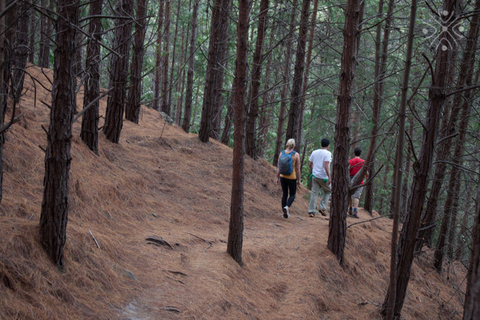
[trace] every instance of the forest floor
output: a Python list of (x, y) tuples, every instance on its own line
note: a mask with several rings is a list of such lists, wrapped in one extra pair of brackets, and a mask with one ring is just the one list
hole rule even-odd
[[(50, 93), (37, 84), (35, 93), (31, 79), (26, 78), (26, 93), (19, 106), (20, 122), (13, 125), (6, 135), (3, 196), (0, 213), (0, 319), (326, 319), (380, 319), (379, 311), (388, 287), (392, 222), (385, 218), (373, 220), (365, 210), (359, 210), (360, 219), (348, 218), (345, 258), (345, 268), (341, 268), (327, 246), (329, 220), (321, 215), (311, 219), (307, 214), (309, 191), (302, 185), (287, 220), (282, 217), (280, 201), (280, 186), (276, 185), (275, 168), (262, 159), (258, 161), (246, 158), (243, 266), (239, 266), (226, 252), (229, 225), (232, 161), (232, 149), (215, 141), (201, 143), (196, 134), (186, 134), (178, 126), (166, 124), (158, 112), (142, 107), (140, 125), (124, 121), (120, 144), (112, 144), (100, 133), (98, 157), (88, 149), (79, 138), (81, 119), (74, 124), (70, 178), (70, 200), (64, 270), (56, 270), (40, 246), (38, 231), (43, 189), (45, 133), (41, 126), (48, 128), (49, 110), (40, 100), (50, 104)], [(431, 253), (427, 251), (415, 259), (402, 315), (404, 319), (461, 319), (465, 288), (465, 266), (449, 263), (441, 275), (432, 268)], [(52, 71), (31, 67), (27, 71), (45, 86), (50, 86), (44, 76), (52, 77)], [(148, 237), (163, 240), (165, 245), (154, 244)], [(84, 95), (80, 92), (77, 103), (81, 106)], [(105, 109), (106, 99), (101, 101), (101, 115)]]

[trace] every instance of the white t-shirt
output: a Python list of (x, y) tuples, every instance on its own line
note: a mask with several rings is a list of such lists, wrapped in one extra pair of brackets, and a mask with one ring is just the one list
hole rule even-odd
[(322, 179), (328, 179), (328, 176), (325, 170), (324, 163), (324, 162), (328, 162), (328, 166), (330, 170), (330, 164), (332, 160), (332, 156), (331, 152), (325, 149), (318, 149), (314, 151), (313, 151), (309, 159), (313, 164), (313, 168), (312, 173), (315, 177)]

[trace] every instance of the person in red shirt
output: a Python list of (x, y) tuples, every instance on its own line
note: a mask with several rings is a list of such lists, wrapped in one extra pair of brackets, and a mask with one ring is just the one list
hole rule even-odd
[[(354, 176), (358, 173), (363, 166), (366, 161), (360, 158), (362, 151), (360, 147), (356, 147), (354, 150), (355, 157), (349, 160), (350, 180), (352, 180)], [(356, 189), (349, 202), (349, 212), (348, 210), (349, 215), (359, 219), (358, 212), (358, 208), (359, 202), (363, 188), (363, 186)], [(364, 179), (368, 179), (368, 171), (365, 171)], [(362, 178), (361, 185), (365, 184), (364, 183)], [(351, 207), (353, 202), (353, 208)]]

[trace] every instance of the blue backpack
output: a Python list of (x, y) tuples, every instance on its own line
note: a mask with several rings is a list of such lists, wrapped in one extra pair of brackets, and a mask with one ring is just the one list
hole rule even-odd
[(285, 175), (290, 175), (293, 171), (293, 157), (296, 153), (297, 152), (293, 151), (290, 153), (285, 153), (285, 150), (283, 150), (280, 157), (278, 161), (278, 166), (280, 174)]

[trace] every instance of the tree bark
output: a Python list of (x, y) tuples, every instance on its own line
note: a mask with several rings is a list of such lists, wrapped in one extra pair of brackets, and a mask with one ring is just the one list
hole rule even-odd
[(332, 175), (332, 190), (331, 211), (329, 223), (328, 249), (334, 253), (342, 267), (344, 266), (344, 253), (346, 234), (346, 215), (348, 208), (348, 186), (349, 182), (348, 165), (349, 141), (350, 137), (349, 128), (350, 113), (353, 96), (353, 82), (355, 74), (357, 62), (358, 39), (360, 12), (360, 0), (348, 0), (346, 6), (345, 15), (344, 40), (341, 65), (339, 92), (337, 99), (337, 119), (335, 127), (335, 144), (333, 164), (331, 169)]
[(17, 10), (18, 15), (16, 29), (15, 44), (13, 52), (14, 61), (14, 65), (12, 81), (12, 87), (13, 89), (11, 94), (15, 103), (18, 103), (23, 90), (24, 79), (28, 57), (28, 28), (30, 17), (30, 5), (27, 1), (21, 0), (17, 5), (18, 9)]
[[(440, 44), (437, 50), (436, 64), (433, 81), (432, 85), (429, 90), (429, 103), (422, 137), (422, 141), (418, 160), (414, 165), (415, 174), (413, 179), (409, 201), (406, 214), (406, 218), (400, 238), (397, 253), (395, 302), (389, 300), (388, 295), (383, 307), (382, 312), (387, 310), (393, 307), (395, 317), (399, 317), (404, 303), (414, 255), (415, 244), (422, 208), (426, 194), (428, 181), (428, 177), (430, 173), (441, 113), (446, 97), (446, 90), (449, 85), (447, 76), (451, 55), (450, 50), (443, 50)], [(443, 10), (451, 13), (452, 22), (456, 18), (454, 9), (456, 8), (456, 0), (445, 0), (443, 6)], [(395, 199), (396, 203), (396, 208), (399, 208), (401, 185), (401, 179), (398, 179)], [(444, 32), (440, 38), (440, 42), (445, 41), (445, 37), (449, 37), (450, 33)], [(392, 290), (392, 285), (388, 290)], [(401, 166), (396, 169), (400, 170)], [(451, 42), (452, 39), (447, 39)]]
[[(5, 40), (5, 16), (0, 17), (0, 126), (4, 124), (5, 116), (7, 108), (8, 89), (8, 85), (10, 77), (10, 55), (9, 44)], [(3, 197), (3, 149), (5, 140), (4, 133), (0, 133), (0, 203)], [(0, 12), (3, 12), (5, 8), (5, 0), (0, 0)]]
[(213, 107), (214, 109), (216, 95), (215, 94), (216, 82), (218, 74), (217, 73), (216, 67), (218, 63), (218, 57), (220, 42), (219, 38), (221, 31), (221, 17), (223, 4), (230, 1), (228, 0), (213, 0), (213, 7), (211, 20), (207, 67), (205, 81), (204, 97), (203, 102), (201, 119), (199, 133), (199, 139), (203, 142), (208, 142), (210, 137), (213, 125)]
[(227, 251), (238, 264), (242, 265), (243, 230), (244, 226), (243, 222), (244, 206), (245, 154), (245, 101), (246, 95), (248, 62), (247, 58), (249, 18), (250, 10), (250, 0), (239, 0), (239, 14), (237, 32), (237, 54), (235, 74), (236, 78), (235, 99), (235, 113), (233, 163), (232, 186), (231, 207)]
[[(442, 124), (441, 139), (447, 139), (440, 143), (437, 148), (438, 152), (434, 176), (429, 198), (428, 197), (427, 206), (422, 219), (422, 231), (419, 232), (418, 238), (419, 240), (416, 246), (416, 250), (420, 251), (425, 243), (431, 247), (434, 227), (430, 227), (435, 223), (439, 195), (442, 188), (443, 180), (447, 166), (445, 162), (450, 155), (451, 146), (453, 145), (452, 140), (446, 138), (452, 136), (455, 132), (458, 116), (464, 98), (464, 92), (454, 95), (453, 105), (450, 111), (450, 116), (444, 120), (445, 125)], [(459, 73), (458, 72), (457, 88), (462, 89), (472, 84), (474, 63), (476, 52), (476, 48), (479, 30), (480, 17), (476, 13), (472, 18)], [(480, 1), (475, 1), (475, 11), (480, 10)]]
[(276, 139), (275, 150), (272, 164), (277, 167), (278, 160), (278, 156), (282, 147), (282, 143), (284, 135), (284, 126), (286, 115), (286, 111), (287, 95), (289, 87), (291, 56), (291, 49), (293, 45), (293, 35), (295, 28), (295, 20), (297, 4), (298, 0), (293, 0), (290, 19), (288, 34), (285, 41), (286, 54), (285, 55), (283, 75), (283, 83), (281, 95), (280, 110), (278, 119), (278, 123)]
[(130, 74), (130, 85), (125, 113), (125, 118), (128, 120), (138, 124), (141, 104), (143, 59), (145, 50), (144, 43), (147, 19), (146, 18), (146, 12), (148, 1), (146, 0), (138, 0), (137, 3), (135, 30), (133, 48), (132, 60)]
[(296, 143), (296, 151), (299, 152), (301, 143), (298, 139), (299, 137), (299, 122), (301, 111), (301, 104), (303, 97), (302, 91), (304, 68), (305, 70), (305, 53), (309, 19), (309, 15), (311, 0), (303, 0), (297, 47), (295, 68), (291, 94), (291, 100), (289, 112), (289, 116), (286, 133), (286, 141), (291, 138), (295, 139)]
[(98, 97), (100, 93), (100, 89), (99, 80), (100, 80), (99, 65), (101, 60), (100, 51), (100, 43), (102, 35), (102, 27), (101, 18), (96, 17), (102, 15), (102, 10), (103, 0), (97, 0), (90, 3), (89, 14), (91, 16), (97, 16), (90, 21), (88, 33), (90, 37), (87, 45), (86, 64), (86, 75), (84, 99), (83, 104), (83, 108), (87, 108), (91, 103), (94, 104), (88, 108), (85, 112), (82, 119), (81, 131), (80, 135), (82, 140), (95, 154), (98, 154), (98, 134), (99, 112), (99, 100), (95, 101)]
[(169, 90), (170, 90), (168, 74), (169, 68), (169, 58), (170, 36), (170, 22), (171, 0), (166, 0), (165, 4), (164, 13), (164, 21), (163, 44), (163, 49), (162, 76), (162, 96), (161, 94), (162, 101), (162, 105), (161, 110), (165, 113), (170, 116), (171, 114), (171, 107), (169, 99)]
[[(377, 144), (377, 138), (379, 127), (380, 112), (382, 105), (384, 87), (384, 83), (387, 65), (389, 37), (393, 18), (394, 1), (390, 0), (388, 3), (387, 13), (383, 35), (383, 40), (380, 48), (381, 36), (381, 25), (377, 25), (376, 52), (376, 57), (374, 94), (373, 109), (371, 137), (370, 141), (369, 150), (366, 160), (366, 170), (368, 169), (371, 174), (373, 174), (375, 167), (375, 156), (374, 152)], [(373, 212), (374, 197), (373, 196), (373, 182), (365, 186), (365, 200), (364, 209), (368, 211), (372, 216)], [(382, 16), (383, 0), (379, 2), (379, 16)]]
[(470, 100), (472, 96), (471, 90), (467, 90), (464, 95), (465, 100), (462, 105), (461, 119), (459, 125), (459, 135), (455, 145), (453, 160), (454, 165), (452, 167), (450, 172), (449, 183), (446, 200), (444, 208), (444, 216), (439, 234), (434, 257), (434, 266), (437, 271), (441, 273), (445, 250), (444, 252), (449, 228), (456, 228), (455, 224), (457, 213), (460, 178), (460, 168), (463, 163), (463, 157), (466, 141), (466, 137), (470, 116), (471, 105), (472, 101)]
[(255, 50), (253, 57), (252, 74), (250, 84), (249, 104), (246, 122), (246, 154), (256, 160), (258, 160), (256, 135), (257, 131), (256, 124), (256, 119), (258, 118), (259, 104), (260, 81), (262, 69), (262, 53), (265, 33), (266, 29), (267, 19), (269, 0), (261, 0), (260, 5), (260, 13), (258, 19), (259, 19), (257, 31), (257, 38)]
[[(118, 18), (115, 22), (116, 27), (115, 32), (114, 47), (120, 56), (112, 55), (111, 66), (110, 84), (109, 87), (113, 89), (108, 97), (103, 132), (108, 140), (114, 143), (118, 143), (123, 125), (123, 118), (127, 85), (127, 81), (129, 62), (129, 54), (131, 43), (131, 39), (132, 21)], [(131, 17), (133, 13), (133, 4), (132, 0), (122, 0), (117, 2), (116, 7), (116, 15), (119, 17)]]
[(155, 110), (160, 111), (160, 99), (161, 77), (161, 60), (162, 62), (161, 52), (163, 28), (164, 12), (164, 4), (165, 0), (159, 0), (158, 19), (158, 26), (156, 38), (156, 46), (155, 50), (156, 54), (155, 62), (154, 75), (154, 91), (152, 103), (151, 108)]
[(480, 319), (480, 184), (477, 184), (477, 194), (475, 214), (475, 220), (473, 228), (473, 233), (472, 244), (473, 246), (471, 255), (470, 264), (467, 276), (467, 287), (465, 297), (463, 320), (471, 320)]
[(75, 76), (73, 71), (72, 60), (75, 54), (75, 38), (76, 30), (74, 26), (78, 24), (78, 0), (64, 0), (57, 3), (58, 19), (56, 25), (57, 32), (55, 41), (57, 45), (54, 54), (54, 78), (52, 88), (52, 102), (45, 160), (45, 172), (43, 197), (40, 220), (40, 230), (41, 242), (48, 255), (55, 265), (61, 268), (64, 266), (64, 247), (66, 239), (66, 230), (68, 219), (68, 210), (69, 174), (71, 159), (70, 151), (71, 143), (73, 110), (72, 101), (71, 79)]
[[(53, 6), (54, 0), (41, 0), (41, 7), (45, 9), (43, 14), (40, 15), (41, 27), (40, 25), (41, 31), (41, 37), (39, 51), (39, 66), (43, 68), (49, 68), (50, 43), (50, 39), (52, 31), (52, 25), (50, 17), (51, 13), (53, 10)], [(48, 11), (46, 11), (48, 3)]]
[(187, 85), (185, 97), (185, 111), (182, 126), (183, 130), (188, 133), (190, 129), (191, 114), (192, 108), (194, 67), (195, 61), (196, 41), (198, 25), (198, 14), (199, 0), (195, 0), (194, 3), (192, 15), (191, 31), (190, 46), (190, 52), (188, 62)]

